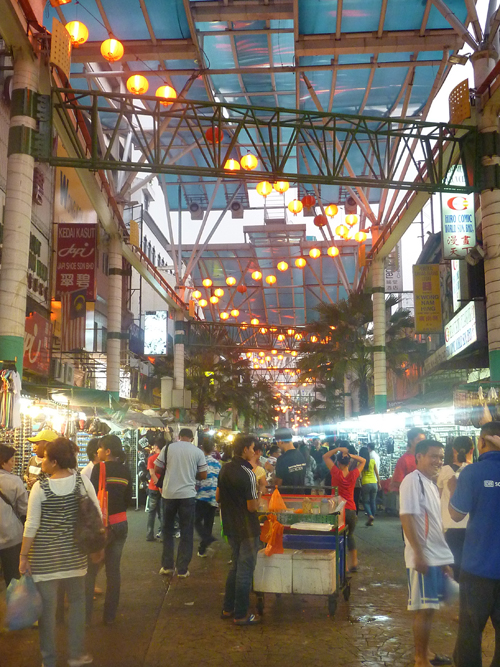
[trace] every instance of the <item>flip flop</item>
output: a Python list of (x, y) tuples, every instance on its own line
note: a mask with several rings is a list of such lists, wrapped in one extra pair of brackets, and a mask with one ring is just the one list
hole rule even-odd
[(250, 615), (242, 619), (234, 619), (234, 624), (239, 626), (252, 625), (260, 624), (262, 620), (263, 619), (259, 616), (255, 614), (250, 614)]
[(433, 658), (429, 660), (430, 664), (436, 667), (446, 665), (451, 665), (453, 664), (453, 660), (449, 657), (444, 655), (435, 654)]

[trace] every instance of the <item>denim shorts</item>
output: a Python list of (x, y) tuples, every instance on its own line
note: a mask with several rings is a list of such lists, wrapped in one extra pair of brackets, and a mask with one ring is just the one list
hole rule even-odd
[(410, 611), (429, 609), (439, 609), (444, 596), (444, 587), (445, 577), (441, 566), (429, 566), (427, 574), (423, 575), (414, 569), (407, 569), (408, 585), (408, 604), (407, 609)]

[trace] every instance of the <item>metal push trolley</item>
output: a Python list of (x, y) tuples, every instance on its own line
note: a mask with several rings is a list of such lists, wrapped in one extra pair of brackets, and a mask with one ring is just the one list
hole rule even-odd
[[(332, 618), (336, 611), (340, 593), (347, 602), (350, 596), (350, 580), (347, 576), (346, 565), (346, 543), (344, 509), (344, 504), (338, 496), (330, 496), (293, 494), (282, 496), (288, 511), (273, 512), (268, 511), (260, 516), (263, 520), (268, 513), (276, 514), (277, 520), (284, 526), (283, 539), (284, 553), (266, 556), (263, 549), (259, 551), (254, 576), (253, 588), (257, 598), (257, 612), (263, 614), (266, 593), (272, 593), (279, 597), (284, 593), (308, 595), (322, 595), (328, 598), (328, 613)], [(313, 513), (296, 513), (296, 509), (303, 509), (304, 503), (312, 505)], [(338, 509), (331, 511), (332, 507), (329, 502), (333, 500)], [(270, 499), (270, 494), (263, 496), (264, 503)], [(280, 491), (287, 488), (280, 486)]]

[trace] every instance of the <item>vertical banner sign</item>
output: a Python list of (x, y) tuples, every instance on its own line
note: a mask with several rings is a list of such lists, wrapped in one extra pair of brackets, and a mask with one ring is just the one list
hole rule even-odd
[(461, 295), (460, 272), (460, 264), (458, 260), (452, 260), (451, 263), (452, 287), (453, 305), (453, 311), (455, 312), (460, 309), (461, 303)]
[(413, 265), (414, 300), (415, 314), (415, 329), (416, 333), (442, 333), (443, 328), (442, 319), (440, 289), (440, 281), (439, 264)]
[[(448, 194), (441, 195), (442, 230), (443, 259), (464, 259), (468, 253), (476, 244), (476, 236), (474, 202), (474, 193), (466, 194)], [(446, 181), (452, 185), (465, 185), (465, 179), (462, 166), (457, 165), (448, 176)]]
[(403, 292), (403, 278), (401, 260), (401, 243), (399, 242), (389, 254), (385, 261), (385, 293), (399, 293)]
[(93, 224), (65, 223), (59, 223), (57, 234), (57, 258), (56, 281), (56, 299), (60, 299), (62, 294), (79, 290), (85, 290), (86, 301), (95, 301), (95, 289), (97, 225)]
[(52, 323), (35, 311), (26, 317), (25, 324), (23, 367), (27, 370), (48, 377), (50, 369), (50, 354), (52, 347)]

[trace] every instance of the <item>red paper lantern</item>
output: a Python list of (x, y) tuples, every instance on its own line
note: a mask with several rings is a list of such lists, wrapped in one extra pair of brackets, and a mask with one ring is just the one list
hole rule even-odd
[(310, 195), (305, 195), (301, 200), (304, 207), (309, 208), (315, 206), (316, 202), (316, 200), (314, 196)]
[(237, 291), (241, 294), (242, 294), (246, 293), (247, 289), (246, 285), (242, 284), (237, 287)]
[(224, 136), (224, 132), (217, 127), (209, 127), (204, 135), (209, 143), (219, 143), (223, 140)]
[(322, 214), (320, 214), (314, 217), (314, 225), (320, 228), (326, 225), (327, 225), (328, 221), (326, 216)]

